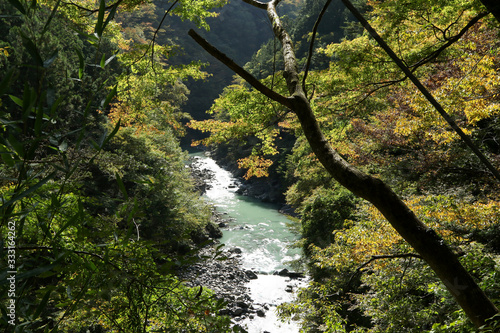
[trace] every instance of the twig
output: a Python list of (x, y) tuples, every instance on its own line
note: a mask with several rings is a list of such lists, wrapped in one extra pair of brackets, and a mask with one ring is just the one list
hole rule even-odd
[(459, 33), (451, 37), (447, 38), (445, 43), (436, 50), (424, 58), (420, 60), (415, 64), (410, 66), (412, 72), (415, 72), (416, 69), (425, 64), (435, 59), (445, 50), (450, 46), (461, 38), (468, 30), (482, 18), (489, 14), (486, 12), (482, 12), (477, 15), (470, 20), (467, 25), (462, 28)]
[(351, 276), (349, 280), (346, 285), (347, 287), (351, 285), (352, 281), (357, 274), (361, 272), (361, 270), (370, 264), (374, 261), (382, 259), (387, 259), (408, 258), (414, 258), (423, 259), (420, 255), (412, 253), (404, 253), (404, 254), (382, 255), (372, 255), (370, 259), (359, 266)]
[(331, 2), (331, 0), (327, 0), (327, 1), (323, 7), (317, 19), (313, 28), (311, 40), (309, 46), (308, 55), (305, 67), (302, 83), (302, 87), (307, 96), (306, 85), (306, 81), (308, 74), (313, 53), (313, 51), (315, 39), (319, 25), (323, 17), (327, 10), (327, 9)]
[(223, 63), (237, 74), (239, 75), (253, 87), (260, 92), (266, 96), (286, 106), (290, 105), (290, 101), (284, 96), (272, 90), (263, 84), (252, 75), (236, 63), (226, 55), (220, 51), (203, 38), (197, 33), (192, 29), (187, 33), (204, 49), (210, 54)]

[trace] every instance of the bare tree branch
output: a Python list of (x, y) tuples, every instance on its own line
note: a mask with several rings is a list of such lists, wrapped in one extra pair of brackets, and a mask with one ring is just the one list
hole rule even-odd
[(319, 25), (327, 9), (331, 2), (331, 0), (327, 0), (318, 17), (313, 28), (311, 39), (309, 46), (307, 61), (306, 63), (302, 81), (302, 88), (306, 94), (307, 96), (306, 87), (306, 81), (308, 74), (312, 57), (314, 50), (314, 45), (315, 39)]
[(244, 1), (246, 3), (247, 3), (261, 9), (267, 9), (267, 3), (262, 2), (254, 0), (241, 0)]
[(260, 92), (266, 96), (278, 102), (283, 105), (288, 106), (291, 104), (287, 97), (283, 96), (272, 90), (263, 84), (252, 75), (236, 63), (226, 55), (220, 51), (203, 38), (197, 33), (192, 29), (188, 33), (194, 40), (210, 54), (223, 63), (246, 81), (253, 87)]

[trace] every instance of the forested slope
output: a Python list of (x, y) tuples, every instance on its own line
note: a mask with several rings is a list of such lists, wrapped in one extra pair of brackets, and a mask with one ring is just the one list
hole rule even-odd
[[(214, 315), (222, 305), (209, 290), (187, 287), (175, 276), (176, 268), (187, 261), (192, 250), (210, 239), (210, 210), (199, 198), (185, 164), (186, 156), (179, 146), (178, 136), (183, 132), (181, 120), (187, 116), (181, 109), (190, 94), (184, 83), (187, 79), (203, 79), (206, 75), (198, 62), (174, 66), (171, 59), (177, 47), (171, 39), (151, 44), (159, 21), (154, 4), (138, 1), (99, 2), (89, 1), (74, 2), (9, 0), (0, 2), (0, 122), (0, 190), (1, 312), (0, 325), (2, 332), (180, 332), (229, 331), (229, 318)], [(174, 1), (165, 21), (176, 15), (207, 28), (205, 20), (225, 1)]]
[[(301, 241), (313, 281), (299, 294), (296, 302), (281, 307), (281, 315), (301, 320), (303, 332), (470, 332), (478, 329), (450, 295), (466, 292), (459, 280), (443, 282), (374, 207), (341, 187), (312, 151), (304, 130), (286, 97), (277, 103), (226, 71), (222, 78), (217, 76), (222, 65), (203, 55), (198, 45), (184, 43), (187, 27), (214, 28), (202, 34), (242, 65), (250, 58), (246, 48), (266, 40), (263, 12), (236, 1), (226, 13), (223, 0), (171, 1), (165, 4), (123, 0), (115, 2), (81, 0), (77, 2), (8, 0), (0, 3), (0, 128), (1, 254), (1, 329), (18, 332), (149, 332), (229, 332), (229, 318), (214, 315), (222, 306), (206, 288), (187, 288), (175, 275), (175, 268), (187, 260), (191, 251), (210, 238), (210, 210), (198, 200), (178, 142), (190, 111), (211, 103), (213, 91), (196, 90), (195, 102), (187, 107), (190, 96), (186, 83), (207, 78), (202, 62), (210, 59), (215, 84), (231, 82), (209, 110), (214, 119), (190, 122), (190, 127), (211, 133), (205, 145), (229, 142), (247, 156), (234, 155), (247, 177), (266, 177), (271, 168), (286, 186), (286, 200), (300, 216)], [(499, 306), (500, 220), (499, 183), (372, 38), (349, 17), (340, 1), (332, 1), (318, 29), (311, 66), (305, 68), (312, 26), (326, 1), (311, 0), (299, 9), (297, 0), (282, 3), (283, 21), (293, 37), (300, 70), (308, 69), (303, 91), (328, 144), (344, 159), (362, 172), (391, 186), (410, 208), (451, 250), (490, 300)], [(478, 1), (407, 1), (367, 1), (356, 4), (405, 65), (418, 77), (497, 170), (500, 166), (498, 70), (500, 59), (498, 23)], [(279, 39), (267, 42), (244, 68), (281, 96), (287, 96), (289, 84), (283, 77)], [(499, 330), (496, 316), (483, 325), (484, 332)]]

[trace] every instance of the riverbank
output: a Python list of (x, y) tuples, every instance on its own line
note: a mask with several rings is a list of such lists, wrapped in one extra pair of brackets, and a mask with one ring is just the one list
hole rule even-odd
[[(302, 279), (301, 274), (290, 272), (282, 266), (276, 258), (270, 259), (258, 253), (257, 262), (251, 258), (255, 258), (255, 249), (247, 248), (248, 243), (242, 243), (242, 248), (226, 238), (224, 242), (229, 241), (227, 247), (218, 248), (218, 242), (203, 248), (198, 255), (200, 260), (196, 264), (183, 268), (179, 275), (191, 286), (201, 285), (214, 291), (215, 296), (226, 301), (228, 306), (219, 313), (231, 316), (234, 324), (249, 327), (249, 332), (298, 332), (298, 329), (282, 328), (274, 312), (276, 306), (293, 298), (293, 293), (298, 287)], [(209, 199), (220, 199), (227, 204), (235, 201), (240, 202), (245, 201), (251, 210), (243, 214), (257, 219), (258, 223), (253, 225), (240, 217), (236, 218), (242, 212), (236, 212), (231, 204), (220, 209), (220, 200), (218, 205), (219, 209), (213, 209), (212, 216), (212, 223), (222, 230), (225, 235), (243, 234), (261, 249), (266, 248), (259, 245), (262, 240), (262, 234), (255, 234), (262, 227), (285, 228), (285, 222), (274, 222), (277, 215), (281, 215), (280, 219), (286, 219), (273, 208), (260, 208), (271, 210), (270, 215), (264, 218), (256, 207), (256, 201), (249, 202), (236, 194), (241, 184), (236, 178), (225, 176), (223, 183), (213, 177), (220, 177), (220, 171), (216, 171), (217, 175), (212, 171), (213, 167), (197, 163), (201, 157), (193, 157), (191, 161), (191, 169), (198, 190), (202, 193), (208, 192)], [(282, 255), (287, 252), (286, 245), (288, 236), (283, 235), (282, 243), (275, 249)], [(274, 230), (270, 230), (265, 232), (267, 238)]]

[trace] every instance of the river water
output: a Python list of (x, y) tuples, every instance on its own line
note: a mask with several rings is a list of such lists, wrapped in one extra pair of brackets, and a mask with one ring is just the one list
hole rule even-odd
[(300, 258), (301, 254), (300, 250), (289, 246), (298, 238), (287, 225), (291, 222), (286, 216), (278, 212), (278, 206), (261, 202), (255, 199), (237, 194), (238, 182), (229, 172), (218, 166), (214, 160), (201, 153), (191, 154), (197, 158), (196, 164), (202, 169), (209, 169), (214, 175), (210, 181), (204, 197), (229, 219), (228, 227), (223, 230), (224, 235), (220, 241), (227, 248), (239, 247), (242, 251), (241, 259), (243, 267), (258, 273), (258, 279), (252, 280), (247, 285), (254, 303), (265, 305), (269, 308), (264, 317), (247, 318), (238, 323), (246, 327), (249, 333), (261, 333), (265, 332), (276, 333), (290, 333), (299, 332), (298, 325), (294, 322), (284, 323), (278, 320), (275, 313), (276, 306), (284, 302), (292, 301), (294, 295), (290, 290), (295, 290), (306, 283), (305, 281), (274, 275), (277, 271), (286, 268), (291, 270), (289, 262)]

